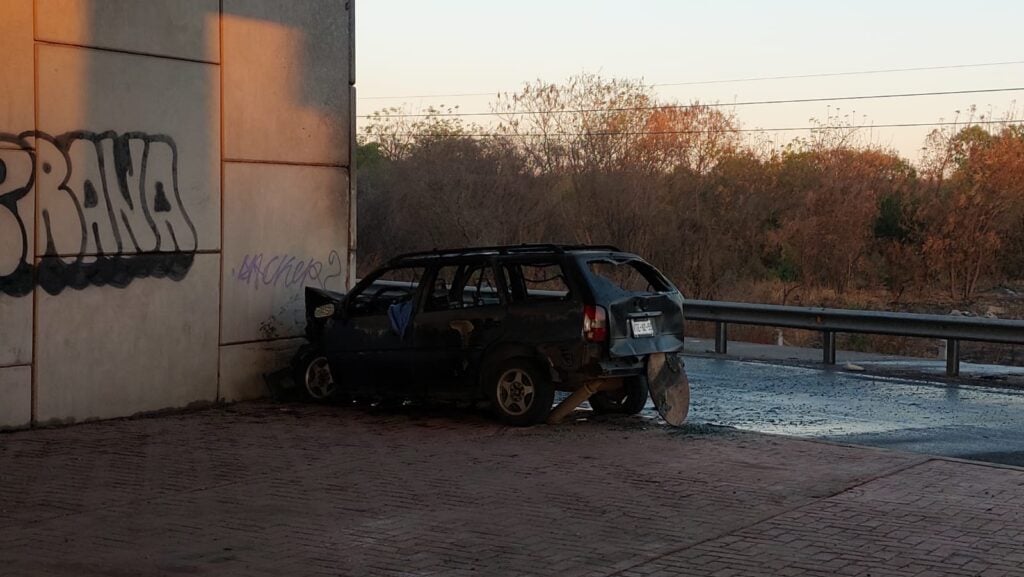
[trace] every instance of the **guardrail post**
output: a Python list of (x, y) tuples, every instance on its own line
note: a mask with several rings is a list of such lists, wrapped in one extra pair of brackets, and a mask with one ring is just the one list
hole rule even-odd
[(827, 365), (834, 365), (836, 362), (836, 333), (832, 331), (823, 331), (823, 363)]
[(716, 322), (715, 339), (715, 353), (724, 355), (727, 354), (728, 343), (727, 327), (727, 323), (723, 322)]
[(946, 346), (946, 375), (954, 377), (960, 375), (960, 341), (956, 339), (947, 339)]

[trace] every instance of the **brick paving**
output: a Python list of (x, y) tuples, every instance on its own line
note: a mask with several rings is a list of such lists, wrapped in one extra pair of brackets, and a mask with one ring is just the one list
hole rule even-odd
[(0, 435), (0, 576), (292, 575), (478, 576), (485, 575), (589, 576), (750, 575), (1024, 575), (1024, 471), (899, 453), (700, 427), (676, 431), (639, 418), (582, 421), (555, 427), (506, 428), (467, 412), (376, 413), (349, 408), (254, 403), (160, 417), (114, 421)]

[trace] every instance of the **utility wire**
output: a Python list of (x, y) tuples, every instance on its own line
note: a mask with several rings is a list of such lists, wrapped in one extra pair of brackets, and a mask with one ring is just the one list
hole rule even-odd
[[(648, 84), (649, 87), (702, 85), (736, 83), (778, 80), (801, 79), (848, 76), (881, 74), (909, 72), (963, 69), (1017, 65), (1024, 64), (1024, 60), (1011, 61), (920, 67), (850, 71), (826, 73), (816, 73), (796, 75), (770, 76), (727, 79)], [(411, 99), (420, 98), (447, 98), (485, 96), (492, 96), (503, 91), (442, 94), (401, 95), (373, 96), (360, 96), (357, 100)]]
[[(480, 138), (492, 137), (497, 138), (534, 138), (600, 136), (649, 136), (695, 134), (808, 131), (892, 128), (933, 127), (987, 125), (1010, 125), (1024, 123), (1024, 119), (1010, 119), (1008, 120), (986, 120), (963, 122), (938, 122), (849, 125), (785, 127), (695, 130), (643, 131), (615, 131), (540, 133), (481, 133), (453, 134), (449, 136)], [(387, 136), (431, 136), (412, 132), (389, 133)], [(358, 135), (367, 137), (380, 136), (376, 134), (363, 132)]]
[(453, 112), (443, 113), (380, 114), (360, 115), (357, 118), (370, 119), (462, 117), (497, 116), (510, 116), (552, 114), (606, 113), (632, 111), (677, 110), (696, 108), (749, 106), (847, 101), (923, 97), (1024, 91), (1024, 87), (1003, 88), (887, 94), (863, 95), (751, 101), (746, 101), (727, 103), (718, 102), (705, 104), (665, 105), (579, 109), (563, 109), (543, 111), (476, 112), (462, 113)]
[(687, 82), (652, 84), (651, 86), (679, 86), (735, 83), (776, 80), (799, 79), (864, 75), (909, 72), (943, 70), (1003, 66), (1024, 64), (1024, 60), (954, 65), (889, 69), (824, 73), (818, 73), (799, 75), (777, 76), (744, 78), (724, 80), (694, 81)]

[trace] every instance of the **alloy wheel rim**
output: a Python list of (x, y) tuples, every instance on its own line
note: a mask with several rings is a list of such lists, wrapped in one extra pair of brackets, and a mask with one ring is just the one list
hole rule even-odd
[(335, 385), (326, 357), (317, 357), (311, 361), (307, 367), (305, 374), (305, 387), (310, 396), (317, 400), (324, 400), (330, 397), (333, 393), (335, 389)]
[(533, 381), (527, 372), (521, 369), (508, 369), (498, 379), (498, 393), (497, 398), (502, 410), (510, 416), (519, 416), (527, 413), (533, 404), (536, 392)]

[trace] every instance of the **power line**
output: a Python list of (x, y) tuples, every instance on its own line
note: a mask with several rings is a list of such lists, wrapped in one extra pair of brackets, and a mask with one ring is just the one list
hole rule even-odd
[[(1024, 60), (937, 66), (883, 69), (824, 73), (814, 73), (806, 74), (739, 78), (650, 84), (649, 87), (703, 85), (798, 79), (882, 74), (908, 72), (965, 69), (1017, 65), (1024, 64)], [(422, 98), (455, 98), (497, 95), (501, 90), (488, 92), (437, 94), (372, 96), (360, 96), (357, 100), (411, 99)]]
[(941, 96), (1024, 91), (1024, 87), (1003, 88), (887, 94), (845, 96), (752, 101), (743, 101), (739, 102), (678, 105), (657, 105), (634, 107), (622, 107), (579, 109), (564, 109), (545, 111), (529, 111), (450, 113), (382, 114), (359, 115), (358, 118), (368, 119), (461, 117), (498, 116), (511, 116), (551, 114), (590, 113), (637, 111), (646, 111), (675, 109), (679, 110), (706, 107), (726, 107), (828, 102)]
[[(650, 136), (696, 134), (742, 133), (759, 132), (778, 132), (869, 129), (960, 126), (968, 127), (975, 125), (1010, 125), (1024, 123), (1024, 119), (1011, 119), (1007, 120), (987, 120), (964, 122), (956, 122), (893, 123), (887, 124), (845, 125), (788, 127), (750, 128), (703, 130), (639, 131), (608, 131), (586, 132), (540, 133), (471, 133), (450, 135), (456, 137), (485, 138), (536, 138), (598, 136)], [(431, 136), (413, 132), (390, 133), (388, 136)], [(358, 135), (371, 137), (379, 135), (364, 132)]]
[(817, 78), (862, 75), (908, 72), (945, 70), (1015, 65), (1024, 64), (1024, 60), (1012, 61), (954, 65), (888, 69), (857, 71), (780, 76), (758, 77), (733, 79), (654, 84), (650, 86), (676, 86), (734, 83), (779, 80)]

